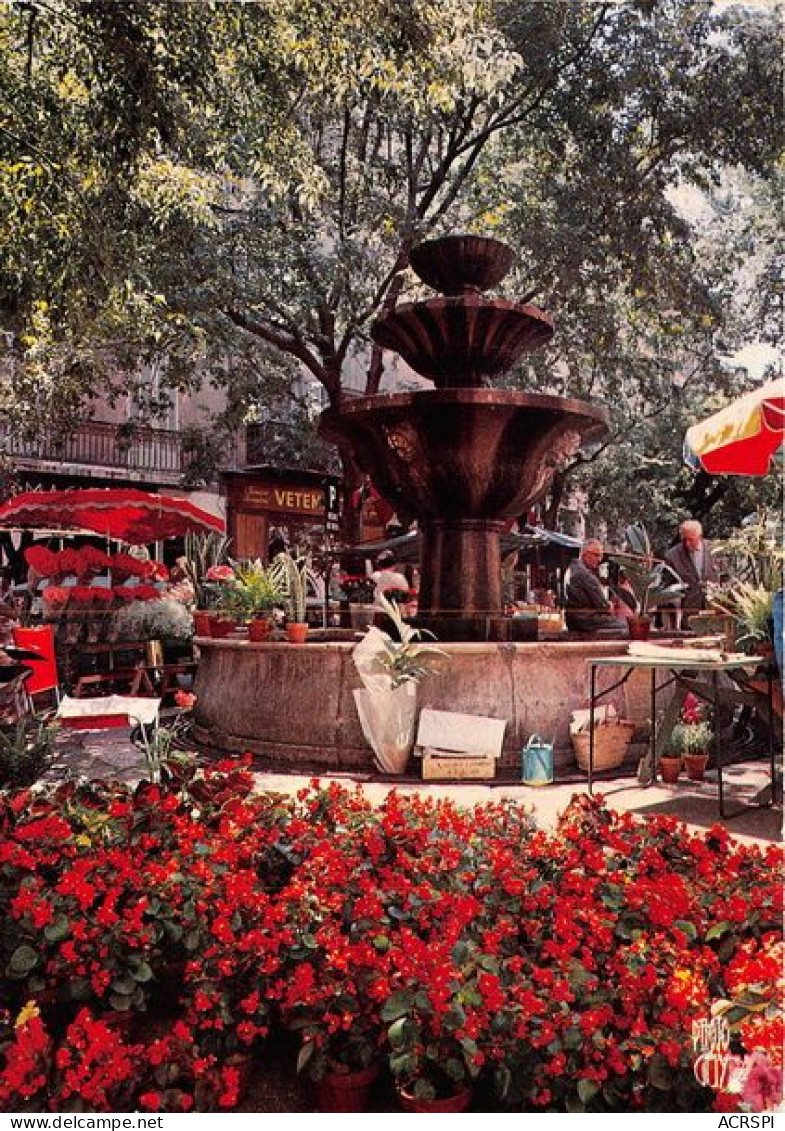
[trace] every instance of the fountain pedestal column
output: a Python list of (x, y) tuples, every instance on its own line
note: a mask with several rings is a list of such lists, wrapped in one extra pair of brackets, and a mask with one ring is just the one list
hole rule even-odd
[(422, 522), (422, 570), (417, 623), (433, 632), (441, 639), (503, 639), (504, 635), (499, 623), (503, 616), (503, 604), (500, 538), (505, 523), (497, 520), (475, 518), (430, 520)]

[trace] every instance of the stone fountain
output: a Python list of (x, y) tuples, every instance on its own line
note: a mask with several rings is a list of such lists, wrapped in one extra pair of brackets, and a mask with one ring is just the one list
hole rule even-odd
[(553, 335), (552, 318), (535, 306), (485, 296), (483, 292), (501, 282), (513, 263), (512, 249), (496, 240), (474, 236), (451, 236), (419, 244), (411, 253), (411, 264), (420, 279), (444, 295), (400, 306), (376, 322), (371, 331), (376, 342), (400, 354), (415, 372), (435, 382), (433, 390), (357, 398), (322, 414), (320, 429), (325, 437), (349, 447), (387, 501), (416, 516), (422, 535), (419, 622), (443, 640), (506, 640), (510, 622), (504, 618), (500, 538), (506, 519), (523, 514), (546, 493), (556, 469), (577, 452), (585, 439), (604, 434), (607, 417), (603, 409), (581, 401), (487, 387), (488, 380), (509, 370), (524, 353), (544, 345)]
[[(377, 342), (398, 352), (414, 370), (434, 382), (435, 389), (352, 399), (322, 415), (322, 434), (351, 448), (384, 496), (418, 518), (422, 539), (420, 608), (422, 623), (434, 631), (449, 659), (449, 678), (426, 678), (419, 688), (419, 705), (507, 719), (501, 771), (520, 773), (520, 747), (534, 731), (554, 737), (558, 766), (570, 760), (569, 712), (586, 698), (586, 658), (618, 654), (618, 642), (506, 642), (510, 621), (503, 618), (499, 535), (507, 518), (523, 514), (547, 489), (555, 469), (587, 439), (605, 431), (604, 410), (579, 401), (487, 387), (486, 382), (511, 368), (523, 353), (545, 344), (554, 332), (550, 317), (534, 306), (484, 296), (483, 292), (499, 283), (512, 264), (513, 251), (497, 241), (465, 235), (421, 243), (411, 254), (412, 265), (422, 280), (443, 295), (397, 308), (376, 323), (372, 331)], [(199, 638), (200, 661), (196, 681), (195, 736), (212, 749), (252, 752), (270, 769), (371, 771), (372, 756), (359, 725), (352, 691), (360, 684), (352, 659), (355, 640), (317, 639), (303, 646), (236, 639)]]

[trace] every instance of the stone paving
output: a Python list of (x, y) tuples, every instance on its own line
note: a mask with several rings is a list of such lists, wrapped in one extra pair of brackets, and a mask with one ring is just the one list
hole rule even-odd
[[(768, 764), (765, 760), (741, 762), (724, 769), (727, 809), (734, 814), (737, 807), (749, 806), (737, 815), (721, 820), (718, 811), (716, 775), (710, 770), (704, 783), (692, 783), (683, 777), (677, 785), (656, 784), (644, 790), (632, 776), (595, 783), (595, 793), (602, 793), (612, 807), (641, 814), (670, 814), (699, 830), (720, 823), (741, 842), (765, 844), (780, 841), (782, 830), (782, 807), (758, 808), (755, 802), (768, 796), (769, 781)], [(507, 781), (488, 783), (445, 783), (423, 782), (411, 777), (393, 779), (357, 774), (320, 774), (321, 781), (336, 780), (349, 787), (358, 783), (374, 803), (380, 803), (390, 790), (448, 798), (462, 805), (471, 805), (492, 799), (511, 798), (533, 809), (539, 827), (551, 828), (574, 794), (586, 792), (586, 782), (577, 773), (574, 778), (538, 788)], [(131, 743), (127, 727), (97, 731), (62, 731), (57, 741), (56, 757), (44, 780), (55, 781), (68, 777), (107, 778), (133, 783), (145, 773), (142, 753)], [(291, 794), (306, 786), (314, 775), (271, 772), (256, 768), (257, 788)]]

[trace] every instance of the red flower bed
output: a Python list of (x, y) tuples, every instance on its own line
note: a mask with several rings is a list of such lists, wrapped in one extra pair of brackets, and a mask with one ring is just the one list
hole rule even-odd
[[(7, 1110), (57, 1110), (76, 1101), (97, 1110), (228, 1110), (237, 1104), (244, 1057), (285, 1027), (301, 1035), (300, 1065), (318, 1078), (328, 1070), (355, 1069), (385, 1058), (396, 1081), (419, 1096), (441, 1096), (482, 1077), (498, 1111), (697, 1111), (746, 1103), (741, 1096), (719, 1098), (695, 1079), (692, 1024), (726, 1001), (736, 1053), (765, 1052), (779, 1040), (781, 853), (737, 845), (718, 827), (701, 836), (662, 816), (641, 822), (582, 797), (572, 802), (554, 835), (537, 832), (522, 808), (506, 801), (463, 811), (449, 803), (391, 795), (378, 810), (358, 791), (315, 785), (294, 798), (252, 793), (252, 778), (236, 760), (200, 773), (180, 761), (165, 765), (163, 783), (66, 785), (46, 794), (14, 793), (0, 802), (0, 993), (10, 1008), (0, 1024), (0, 1099)], [(750, 1095), (770, 1094), (777, 1080), (777, 1062), (750, 1065)], [(118, 1036), (118, 1018), (132, 1022), (129, 1039)], [(133, 1021), (147, 1017), (145, 1033), (133, 1037)]]

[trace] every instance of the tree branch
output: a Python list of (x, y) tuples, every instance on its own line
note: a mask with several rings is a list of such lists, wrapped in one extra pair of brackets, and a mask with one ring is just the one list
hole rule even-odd
[(240, 311), (229, 308), (224, 310), (226, 317), (238, 327), (254, 335), (283, 352), (302, 362), (306, 367), (327, 390), (330, 395), (335, 395), (330, 386), (330, 376), (326, 366), (308, 349), (304, 342), (289, 334), (248, 317)]

